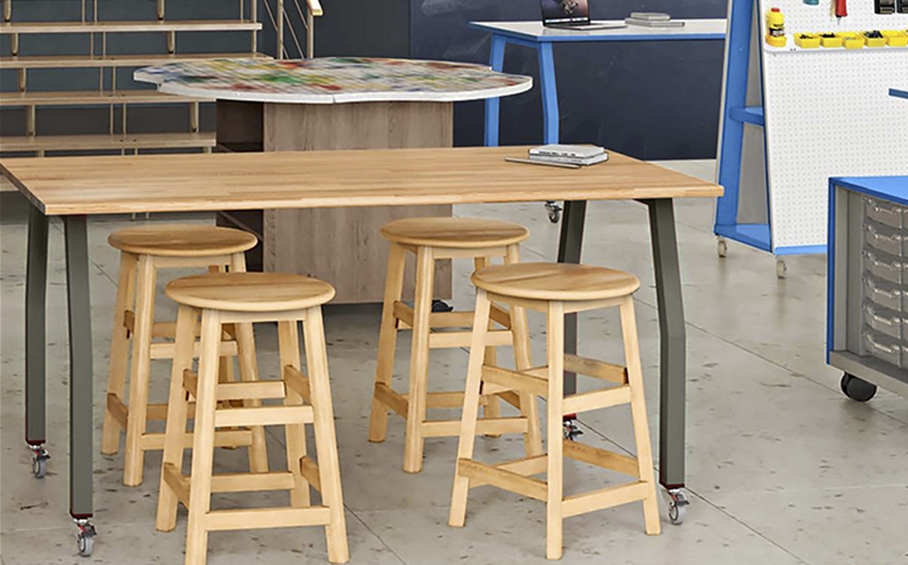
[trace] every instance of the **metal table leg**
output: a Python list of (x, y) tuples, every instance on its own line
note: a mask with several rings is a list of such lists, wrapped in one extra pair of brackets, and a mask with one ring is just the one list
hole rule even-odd
[(92, 345), (87, 228), (87, 216), (65, 216), (64, 220), (65, 234), (70, 364), (70, 513), (80, 530), (79, 537), (80, 554), (90, 556), (95, 531), (89, 520), (93, 513), (93, 391)]
[(31, 206), (29, 216), (26, 284), (25, 325), (26, 334), (25, 345), (26, 358), (25, 375), (25, 438), (26, 444), (33, 453), (33, 472), (37, 478), (44, 478), (46, 471), (47, 461), (50, 457), (44, 446), (46, 439), (45, 414), (46, 318), (46, 291), (48, 236), (48, 218), (38, 208)]
[[(580, 263), (581, 257), (587, 201), (567, 201), (564, 206), (557, 260), (562, 263)], [(577, 354), (577, 313), (565, 315), (564, 328), (564, 345), (566, 353)], [(565, 371), (564, 392), (565, 396), (576, 394), (576, 374)]]
[(648, 206), (653, 253), (660, 336), (660, 482), (667, 491), (670, 498), (670, 519), (677, 524), (682, 523), (688, 502), (682, 491), (685, 481), (686, 374), (686, 341), (683, 302), (673, 205), (672, 199), (642, 200)]

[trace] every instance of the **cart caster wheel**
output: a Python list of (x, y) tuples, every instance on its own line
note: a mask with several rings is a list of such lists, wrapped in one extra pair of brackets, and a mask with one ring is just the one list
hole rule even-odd
[(787, 266), (784, 260), (778, 259), (776, 262), (776, 273), (778, 279), (785, 279), (787, 275)]
[(668, 515), (671, 523), (675, 525), (680, 525), (684, 523), (687, 508), (690, 504), (682, 490), (671, 490), (667, 492), (669, 500), (669, 506)]
[(549, 201), (544, 204), (548, 213), (548, 217), (551, 223), (557, 223), (560, 221), (562, 209), (559, 205), (551, 201)]
[(44, 447), (39, 445), (28, 445), (29, 449), (33, 452), (32, 463), (33, 464), (32, 469), (34, 477), (38, 479), (42, 479), (45, 478), (47, 470), (47, 462), (51, 457)]
[(845, 395), (853, 400), (860, 402), (867, 402), (877, 393), (877, 386), (864, 380), (847, 373), (845, 373), (841, 380), (841, 389)]
[(727, 257), (728, 250), (728, 246), (726, 240), (720, 237), (717, 241), (717, 251), (718, 257), (723, 258)]
[(449, 312), (453, 311), (454, 307), (441, 300), (433, 300), (431, 310), (434, 313), (445, 312)]
[(563, 421), (563, 436), (565, 440), (572, 441), (576, 441), (577, 437), (583, 434), (583, 432), (579, 427), (574, 417), (565, 417)]
[(93, 525), (88, 522), (77, 524), (80, 529), (78, 536), (77, 535), (78, 547), (80, 556), (87, 557), (91, 557), (93, 550), (93, 541), (96, 535), (96, 531)]

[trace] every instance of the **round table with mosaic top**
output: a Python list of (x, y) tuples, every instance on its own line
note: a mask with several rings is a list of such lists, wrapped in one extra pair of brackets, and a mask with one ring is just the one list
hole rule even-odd
[[(488, 66), (456, 62), (354, 57), (334, 57), (303, 60), (223, 59), (172, 63), (135, 70), (135, 80), (156, 84), (161, 92), (217, 101), (217, 146), (232, 151), (263, 151), (362, 149), (423, 147), (449, 147), (453, 145), (453, 103), (519, 94), (533, 87), (531, 77), (493, 72)], [(264, 269), (312, 275), (329, 281), (337, 288), (336, 303), (382, 302), (388, 244), (378, 235), (381, 224), (402, 217), (451, 215), (451, 206), (362, 208), (235, 212), (218, 217), (219, 224), (240, 226), (253, 231), (262, 239), (261, 257), (250, 256), (250, 266), (262, 265)], [(450, 296), (450, 266), (441, 261), (436, 276), (437, 298)]]

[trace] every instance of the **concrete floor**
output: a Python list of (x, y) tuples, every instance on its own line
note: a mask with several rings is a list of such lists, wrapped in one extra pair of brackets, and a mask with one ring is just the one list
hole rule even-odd
[[(712, 201), (679, 202), (678, 225), (688, 325), (689, 355), (688, 485), (693, 503), (684, 526), (665, 524), (661, 537), (645, 537), (639, 503), (570, 519), (566, 525), (564, 562), (582, 564), (881, 564), (908, 563), (908, 477), (908, 400), (882, 391), (867, 405), (847, 400), (838, 389), (839, 374), (824, 365), (825, 258), (791, 257), (788, 279), (777, 281), (772, 257), (732, 244), (727, 259), (718, 259), (711, 230)], [(428, 440), (425, 469), (419, 476), (401, 472), (403, 421), (392, 418), (387, 442), (377, 445), (366, 441), (379, 315), (378, 307), (328, 307), (326, 320), (352, 564), (544, 563), (544, 505), (487, 487), (472, 491), (466, 528), (453, 530), (446, 525), (456, 440)], [(186, 523), (182, 509), (177, 531), (166, 535), (153, 530), (159, 454), (147, 457), (145, 483), (136, 489), (121, 486), (122, 456), (96, 456), (96, 521), (100, 536), (92, 560), (77, 558), (72, 526), (66, 514), (67, 368), (62, 230), (58, 222), (52, 223), (49, 301), (48, 391), (50, 472), (43, 482), (30, 477), (28, 451), (22, 446), (23, 306), (26, 231), (23, 217), (8, 206), (0, 226), (2, 299), (2, 562), (6, 565), (73, 563), (136, 564), (181, 563)], [(655, 302), (645, 207), (631, 202), (590, 203), (583, 261), (630, 270), (644, 280), (636, 300), (653, 438), (657, 442), (658, 347)], [(322, 529), (244, 531), (210, 536), (210, 565), (327, 563)], [(97, 442), (100, 436), (118, 255), (106, 245), (106, 234), (132, 222), (122, 219), (91, 221), (91, 246)], [(558, 232), (539, 204), (458, 206), (456, 214), (510, 219), (530, 227), (533, 235), (524, 246), (525, 260), (554, 259)], [(581, 354), (621, 359), (616, 312), (592, 312), (581, 318)], [(619, 408), (582, 417), (585, 442), (632, 451), (629, 411)], [(465, 350), (432, 352), (431, 387), (440, 390), (461, 388), (467, 359)], [(616, 478), (580, 464), (566, 464), (567, 484), (571, 492), (602, 487)], [(479, 439), (478, 456), (489, 460), (520, 457), (522, 446), (519, 438)], [(262, 374), (273, 375), (276, 369), (274, 328), (257, 329)], [(456, 262), (454, 306), (470, 307), (469, 265)], [(283, 494), (216, 497), (216, 507), (286, 501)], [(245, 470), (245, 453), (220, 450), (215, 461), (219, 469)], [(152, 397), (165, 398), (168, 364), (155, 361)], [(535, 360), (543, 359), (543, 319), (530, 317)], [(712, 162), (668, 163), (690, 174), (712, 178)], [(281, 464), (282, 432), (268, 436), (275, 465)], [(408, 348), (403, 338), (396, 374), (405, 375)], [(153, 220), (211, 221), (210, 217), (157, 218)], [(163, 317), (174, 314), (163, 298), (158, 309)], [(162, 274), (158, 289), (180, 272)]]

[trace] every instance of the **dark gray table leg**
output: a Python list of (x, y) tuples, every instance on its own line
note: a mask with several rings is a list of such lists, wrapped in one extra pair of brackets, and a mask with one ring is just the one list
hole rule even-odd
[(49, 457), (44, 447), (46, 440), (45, 416), (46, 404), (45, 368), (46, 364), (46, 287), (48, 254), (48, 218), (38, 208), (31, 206), (29, 216), (26, 285), (25, 324), (25, 351), (26, 355), (25, 378), (25, 440), (27, 445), (34, 453), (33, 470), (36, 477), (43, 478), (46, 470), (46, 462)]
[(70, 512), (80, 529), (80, 551), (85, 555), (90, 554), (95, 530), (88, 521), (93, 515), (93, 392), (92, 344), (87, 226), (87, 216), (65, 216), (64, 220), (65, 236), (70, 360)]
[[(580, 263), (581, 256), (587, 201), (566, 201), (564, 205), (557, 261), (565, 263)], [(577, 354), (577, 313), (565, 316), (565, 328), (564, 345), (566, 353)], [(571, 372), (565, 372), (564, 389), (564, 395), (576, 394), (576, 375)]]
[(685, 482), (686, 370), (686, 337), (680, 269), (672, 199), (656, 199), (642, 201), (648, 206), (652, 244), (660, 335), (660, 439), (659, 454), (660, 483), (666, 488), (671, 499), (670, 516), (675, 523), (683, 522), (683, 511), (688, 502), (681, 491)]

